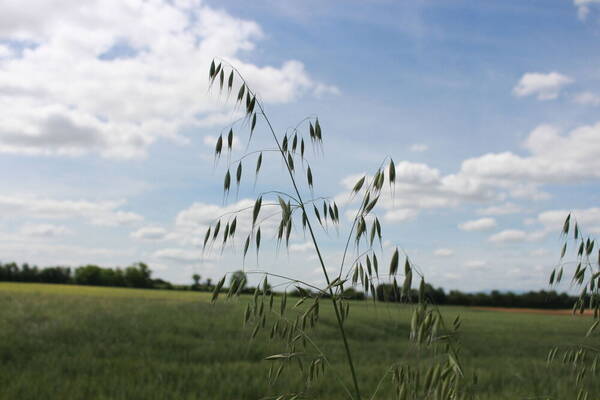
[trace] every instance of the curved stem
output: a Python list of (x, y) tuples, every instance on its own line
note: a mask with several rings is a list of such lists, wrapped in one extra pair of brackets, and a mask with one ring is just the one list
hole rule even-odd
[[(314, 247), (316, 252), (326, 281), (332, 298), (332, 302), (336, 317), (337, 322), (344, 346), (349, 365), (356, 394), (355, 400), (361, 400), (361, 394), (355, 369), (346, 335), (341, 317), (339, 305), (334, 295), (333, 290), (330, 285), (331, 281), (327, 272), (323, 258), (311, 224), (307, 217), (307, 224)], [(263, 107), (260, 101), (252, 91), (256, 103), (267, 123), (275, 142), (281, 154), (295, 191), (298, 197), (298, 201), (304, 215), (308, 215), (305, 208), (302, 198), (291, 169), (280, 143), (270, 121), (266, 115)], [(238, 70), (225, 60), (222, 60), (226, 63), (234, 70), (246, 86), (249, 94), (251, 91), (243, 77)]]
[[(310, 221), (307, 217), (307, 226), (325, 278), (327, 284), (330, 292), (339, 330), (342, 338), (352, 377), (356, 396), (355, 400), (361, 400), (361, 394), (355, 369), (351, 353), (341, 317), (339, 305), (334, 295), (333, 288), (329, 287), (331, 282), (316, 238)], [(261, 103), (258, 100), (256, 103), (260, 109), (265, 120), (279, 149), (286, 166), (295, 192), (297, 196), (302, 210), (305, 215), (308, 215), (304, 206), (302, 198), (291, 169), (285, 156), (285, 153), (282, 148), (274, 130), (268, 118), (265, 113)]]
[(281, 275), (269, 272), (262, 271), (256, 270), (249, 270), (251, 271), (246, 271), (247, 274), (257, 274), (270, 276), (279, 278), (284, 279), (290, 281), (290, 283), (295, 283), (302, 284), (315, 290), (323, 294), (329, 294), (316, 286), (308, 283), (304, 281)]
[(264, 149), (262, 150), (258, 150), (250, 152), (245, 153), (243, 156), (237, 159), (228, 162), (228, 168), (231, 168), (231, 166), (236, 164), (248, 157), (254, 154), (266, 152), (279, 152), (279, 150), (277, 149)]

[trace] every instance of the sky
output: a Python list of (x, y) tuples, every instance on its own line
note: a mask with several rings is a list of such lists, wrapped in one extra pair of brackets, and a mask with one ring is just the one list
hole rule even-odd
[[(435, 286), (469, 291), (545, 289), (560, 252), (560, 227), (570, 211), (587, 233), (600, 234), (600, 0), (398, 1), (150, 0), (30, 1), (26, 8), (17, 0), (0, 2), (0, 261), (30, 262), (39, 266), (96, 264), (114, 267), (145, 261), (156, 276), (177, 283), (189, 283), (194, 272), (213, 280), (239, 268), (270, 271), (317, 283), (323, 281), (314, 250), (301, 229), (294, 229), (288, 249), (276, 247), (274, 222), (265, 221), (261, 253), (242, 262), (243, 234), (225, 249), (202, 252), (203, 234), (219, 215), (251, 206), (257, 195), (274, 190), (291, 191), (290, 182), (276, 153), (268, 152), (255, 184), (252, 172), (257, 154), (248, 155), (242, 186), (225, 197), (222, 190), (226, 165), (249, 151), (273, 148), (265, 122), (260, 119), (249, 148), (247, 130), (237, 128), (233, 154), (214, 159), (215, 140), (241, 115), (230, 98), (209, 87), (208, 68), (214, 57), (234, 64), (260, 98), (279, 137), (303, 119), (318, 116), (323, 130), (323, 150), (309, 150), (316, 194), (339, 202), (342, 218), (339, 228), (318, 232), (328, 269), (337, 270), (357, 203), (348, 196), (356, 179), (372, 175), (387, 156), (395, 160), (397, 180), (393, 198), (379, 203), (373, 212), (382, 220), (384, 239), (381, 258), (385, 264), (397, 245)], [(239, 226), (242, 233), (251, 230), (248, 220)]]

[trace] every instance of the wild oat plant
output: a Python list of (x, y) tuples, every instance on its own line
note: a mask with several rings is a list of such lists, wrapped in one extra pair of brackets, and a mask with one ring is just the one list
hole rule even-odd
[[(284, 166), (283, 173), (289, 177), (290, 190), (278, 189), (258, 194), (253, 205), (216, 218), (205, 233), (203, 246), (206, 251), (222, 250), (234, 242), (244, 217), (248, 233), (242, 235), (244, 260), (251, 247), (255, 248), (257, 260), (262, 240), (261, 225), (275, 226), (277, 246), (289, 247), (290, 235), (300, 227), (312, 243), (325, 284), (319, 287), (281, 272), (276, 274), (264, 271), (245, 271), (260, 274), (260, 283), (246, 306), (243, 322), (253, 339), (259, 336), (281, 345), (282, 352), (265, 356), (265, 362), (271, 363), (267, 379), (274, 383), (294, 367), (303, 378), (303, 385), (267, 398), (286, 400), (311, 398), (311, 384), (325, 376), (340, 387), (340, 396), (355, 400), (376, 399), (384, 386), (390, 385), (396, 399), (464, 399), (469, 395), (459, 358), (456, 334), (460, 324), (458, 317), (450, 327), (446, 325), (439, 310), (425, 297), (425, 278), (408, 258), (401, 255), (397, 247), (392, 252), (387, 271), (382, 271), (380, 262), (384, 259), (382, 227), (375, 208), (386, 187), (392, 194), (396, 179), (396, 170), (392, 158), (386, 158), (372, 176), (363, 176), (354, 185), (351, 195), (361, 202), (347, 237), (342, 238), (343, 254), (338, 272), (332, 275), (326, 264), (316, 230), (339, 231), (341, 211), (336, 201), (325, 197), (314, 197), (315, 176), (310, 163), (313, 157), (321, 153), (324, 133), (318, 118), (305, 118), (294, 128), (277, 135), (266, 113), (262, 102), (237, 69), (223, 60), (212, 60), (209, 73), (211, 88), (230, 100), (232, 92), (237, 94), (235, 104), (245, 116), (224, 129), (216, 142), (215, 163), (224, 153), (228, 156), (223, 186), (225, 199), (235, 185), (237, 191), (242, 183), (244, 167), (250, 162), (255, 181), (268, 155), (275, 155)], [(348, 341), (345, 322), (350, 318), (352, 302), (343, 296), (346, 289), (359, 287), (375, 302), (377, 298), (375, 287), (380, 281), (391, 284), (392, 295), (403, 300), (414, 308), (408, 339), (421, 352), (429, 356), (417, 365), (410, 365), (401, 358), (387, 369), (373, 393), (365, 393), (353, 361), (353, 353)], [(310, 335), (318, 325), (321, 306), (333, 308), (341, 342), (345, 351), (347, 373), (333, 370), (327, 355)], [(239, 295), (244, 285), (243, 279), (231, 279), (229, 289), (224, 289), (227, 274), (216, 284), (212, 297), (214, 303), (222, 292), (229, 298)], [(234, 141), (242, 131), (248, 148), (238, 157), (233, 159)], [(274, 147), (253, 149), (253, 136), (264, 134)], [(417, 296), (411, 296), (412, 284), (417, 278), (420, 282)], [(299, 294), (299, 300), (288, 301), (288, 292)], [(273, 279), (278, 282), (279, 294), (269, 285)]]
[[(559, 362), (564, 366), (569, 368), (574, 378), (576, 391), (573, 396), (578, 400), (598, 399), (598, 393), (590, 394), (587, 388), (589, 381), (595, 380), (600, 356), (600, 346), (598, 346), (598, 336), (594, 334), (600, 322), (600, 250), (592, 237), (582, 234), (579, 224), (570, 213), (564, 221), (561, 234), (562, 244), (559, 263), (551, 273), (549, 282), (551, 286), (557, 286), (562, 282), (565, 271), (572, 270), (572, 277), (569, 286), (580, 291), (572, 310), (573, 314), (583, 314), (587, 311), (593, 315), (593, 321), (580, 343), (570, 343), (554, 347), (549, 352), (547, 358), (548, 364)], [(567, 256), (569, 252), (573, 256), (569, 260)], [(593, 256), (597, 252), (597, 258)]]

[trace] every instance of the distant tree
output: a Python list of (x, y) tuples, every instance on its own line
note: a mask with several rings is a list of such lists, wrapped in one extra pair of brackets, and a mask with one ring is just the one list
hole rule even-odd
[(170, 290), (174, 289), (174, 287), (170, 282), (160, 279), (153, 279), (152, 282), (152, 287), (156, 289), (161, 289)]
[(239, 270), (232, 273), (230, 279), (230, 286), (234, 285), (234, 283), (241, 285), (240, 291), (241, 290), (242, 290), (246, 287), (247, 283), (247, 277), (246, 275), (243, 271)]
[(194, 282), (194, 286), (197, 287), (199, 286), (199, 284), (201, 277), (199, 274), (194, 274), (192, 277), (192, 278)]
[(106, 268), (101, 268), (100, 275), (100, 280), (99, 284), (103, 286), (120, 286), (122, 285), (118, 285), (118, 282), (117, 275), (114, 269)]
[(39, 274), (39, 278), (40, 282), (49, 283), (69, 283), (71, 279), (71, 269), (67, 267), (48, 267), (42, 269)]
[(139, 262), (130, 266), (125, 269), (125, 281), (127, 286), (132, 287), (143, 288), (147, 288), (152, 287), (151, 271), (145, 263)]
[(212, 280), (211, 278), (207, 278), (206, 282), (207, 288), (210, 288), (212, 285)]
[(37, 267), (38, 266), (31, 266), (27, 263), (24, 263), (21, 268), (21, 272), (19, 278), (20, 281), (27, 282), (35, 282), (39, 281), (39, 277), (38, 275), (39, 271)]
[(99, 266), (93, 265), (85, 265), (87, 266), (78, 267), (75, 271), (75, 283), (82, 285), (102, 285), (102, 270)]
[(5, 264), (0, 268), (0, 278), (4, 281), (14, 281), (18, 279), (18, 276), (20, 272), (17, 264), (13, 262)]

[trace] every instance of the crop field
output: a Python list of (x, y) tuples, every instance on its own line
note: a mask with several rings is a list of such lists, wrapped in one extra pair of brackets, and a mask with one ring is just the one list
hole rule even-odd
[[(35, 284), (0, 283), (0, 399), (13, 399), (259, 399), (292, 387), (301, 388), (302, 378), (297, 368), (285, 369), (275, 386), (269, 386), (266, 379), (269, 362), (262, 359), (282, 349), (261, 334), (251, 341), (249, 329), (240, 330), (246, 298), (209, 304), (209, 294), (203, 293)], [(444, 306), (442, 312), (451, 320), (459, 313), (463, 321), (460, 335), (463, 365), (466, 375), (478, 374), (477, 392), (480, 399), (569, 399), (574, 395), (568, 369), (546, 365), (545, 356), (551, 346), (581, 341), (590, 321), (588, 317), (526, 313), (512, 313)], [(364, 301), (353, 303), (347, 324), (351, 347), (355, 355), (362, 387), (373, 389), (389, 365), (401, 356), (410, 364), (418, 361), (421, 354), (406, 341), (411, 306), (377, 304)], [(324, 302), (320, 324), (312, 335), (333, 363), (324, 376), (310, 390), (312, 399), (345, 399), (335, 374), (347, 377), (333, 316)], [(378, 398), (391, 399), (388, 387), (384, 385)], [(595, 392), (600, 394), (600, 383), (596, 383)]]

